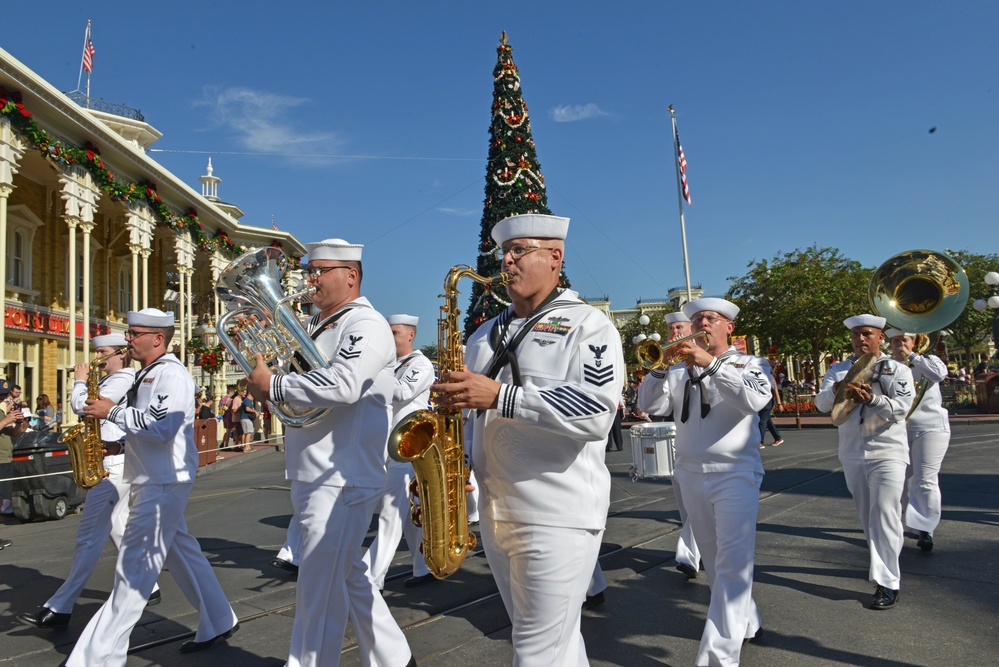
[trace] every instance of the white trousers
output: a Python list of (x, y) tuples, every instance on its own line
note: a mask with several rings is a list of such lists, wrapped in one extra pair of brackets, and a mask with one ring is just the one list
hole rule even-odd
[(695, 571), (699, 570), (701, 557), (688, 520), (687, 513), (683, 500), (680, 483), (674, 475), (672, 482), (672, 486), (675, 496), (681, 521), (681, 529), (676, 549), (676, 559), (678, 563), (684, 563), (692, 567)]
[(674, 474), (680, 480), (689, 523), (700, 550), (710, 588), (710, 599), (707, 617), (696, 659), (696, 665), (712, 667), (738, 665), (744, 639), (753, 637), (762, 625), (760, 615), (752, 595), (756, 529), (762, 475), (749, 471), (702, 473), (679, 469)]
[(470, 471), (469, 483), (474, 487), (474, 490), (466, 493), (466, 507), (469, 522), (477, 522), (480, 520), (479, 507), (479, 490), (477, 482), (475, 478), (474, 471)]
[(899, 555), (903, 545), (903, 531), (901, 513), (901, 497), (904, 481), (906, 464), (900, 461), (849, 459), (841, 460), (848, 488), (854, 499), (856, 510), (869, 546), (870, 556), (869, 580), (890, 589), (896, 590), (900, 588)]
[(352, 487), (335, 487), (292, 481), (291, 495), (295, 513), (301, 524), (302, 536), (296, 599), (296, 610), (287, 667), (335, 667), (339, 664), (348, 617), (356, 634), (361, 662), (364, 666), (397, 667), (407, 664), (412, 656), (406, 639), (381, 596), (368, 578), (360, 550), (381, 489)]
[(513, 667), (583, 667), (589, 665), (580, 628), (581, 607), (596, 564), (603, 531), (543, 526), (493, 520), (484, 513), (481, 518), (481, 535), (488, 563), (512, 623)]
[(132, 485), (130, 491), (129, 516), (119, 549), (113, 590), (110, 597), (86, 626), (67, 661), (67, 667), (125, 666), (130, 633), (140, 618), (161, 570), (167, 567), (187, 600), (199, 610), (199, 622), (195, 641), (206, 641), (232, 628), (238, 621), (196, 539), (187, 532), (184, 511), (193, 485), (187, 482), (163, 485)]
[(383, 490), (378, 511), (379, 515), (377, 535), (362, 558), (368, 569), (368, 577), (380, 591), (384, 587), (385, 579), (403, 535), (411, 552), (413, 576), (423, 576), (430, 573), (419, 547), (422, 541), (422, 530), (411, 521), (410, 512), (409, 485), (411, 480), (415, 478), (415, 473), (411, 464), (400, 465), (393, 462), (387, 466), (386, 486)]
[(299, 566), (299, 558), (302, 536), (301, 525), (296, 514), (293, 512), (286, 534), (286, 539), (282, 547), (277, 554), (277, 558)]
[(939, 474), (943, 460), (949, 445), (950, 435), (949, 431), (930, 431), (932, 432), (910, 433), (909, 438), (911, 464), (907, 471), (907, 482), (903, 488), (902, 505), (905, 509), (905, 525), (915, 530), (928, 532), (932, 534), (939, 524), (941, 516), (941, 494), (939, 484)]
[[(109, 476), (88, 491), (79, 524), (70, 573), (60, 587), (43, 606), (56, 613), (72, 613), (75, 603), (93, 572), (109, 536), (117, 550), (121, 541), (128, 516), (129, 485), (122, 480), (123, 456), (119, 455), (114, 457), (105, 457), (104, 464)], [(156, 584), (152, 591), (160, 589)]]
[(607, 584), (599, 562), (599, 560), (597, 560), (585, 595), (588, 597), (593, 596), (606, 590)]

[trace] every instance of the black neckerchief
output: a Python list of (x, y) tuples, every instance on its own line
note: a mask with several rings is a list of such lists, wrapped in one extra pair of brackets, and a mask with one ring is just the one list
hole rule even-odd
[(556, 307), (553, 303), (561, 291), (556, 287), (527, 317), (525, 323), (512, 338), (504, 343), (510, 326), (515, 317), (512, 307), (505, 311), (490, 333), (490, 345), (495, 351), (485, 375), (491, 379), (495, 378), (503, 367), (510, 364), (513, 375), (513, 385), (518, 386), (522, 385), (518, 364), (514, 353), (522, 340), (538, 321), (548, 312)]
[[(697, 385), (700, 389), (699, 385), (708, 374), (701, 374), (697, 376), (692, 375), (693, 367), (688, 370), (688, 378), (685, 384), (680, 423), (686, 423), (689, 417), (689, 396), (692, 385)], [(703, 420), (710, 412), (711, 407), (702, 388), (699, 392), (701, 407), (700, 413)], [(717, 358), (718, 362), (737, 353), (734, 349), (729, 349)]]
[(126, 394), (128, 407), (134, 407), (137, 394), (137, 390), (144, 378), (157, 366), (166, 361), (166, 354), (162, 355), (149, 365), (139, 370), (137, 374), (134, 382)]

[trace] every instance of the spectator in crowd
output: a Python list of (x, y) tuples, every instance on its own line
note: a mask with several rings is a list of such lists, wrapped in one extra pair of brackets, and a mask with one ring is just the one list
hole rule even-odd
[(213, 408), (214, 399), (209, 395), (205, 395), (200, 402), (200, 406), (197, 417), (199, 419), (215, 419), (215, 414)]
[(33, 423), (32, 427), (36, 430), (40, 431), (49, 429), (52, 426), (55, 412), (47, 394), (40, 394), (36, 400), (36, 407), (33, 419)]
[[(12, 514), (11, 502), (13, 485), (10, 479), (13, 475), (12, 454), (13, 446), (12, 437), (18, 427), (19, 422), (23, 421), (23, 415), (20, 409), (11, 397), (10, 384), (5, 380), (0, 380), (0, 480), (8, 480), (0, 482), (0, 496), (3, 500), (0, 514)], [(10, 545), (9, 541), (0, 539), (0, 550)]]
[(232, 435), (234, 442), (238, 439), (233, 434), (233, 414), (231, 410), (232, 404), (236, 396), (236, 385), (232, 384), (227, 386), (227, 392), (220, 401), (219, 412), (222, 416), (223, 428), (223, 434), (220, 449), (225, 451), (229, 445), (229, 440)]

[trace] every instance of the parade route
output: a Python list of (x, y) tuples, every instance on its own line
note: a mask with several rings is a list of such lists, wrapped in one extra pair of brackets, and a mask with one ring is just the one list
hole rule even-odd
[[(754, 595), (764, 621), (761, 641), (743, 647), (742, 665), (992, 665), (999, 650), (995, 620), (999, 614), (999, 467), (999, 423), (956, 424), (941, 476), (944, 510), (933, 553), (925, 554), (908, 538), (901, 557), (902, 579), (899, 607), (882, 613), (866, 609), (875, 585), (867, 581), (867, 551), (836, 455), (836, 430), (825, 428), (794, 429), (783, 424), (784, 445), (761, 450), (766, 474), (762, 488), (757, 537)], [(264, 446), (249, 455), (233, 456), (197, 481), (186, 511), (189, 530), (198, 538), (240, 620), (241, 630), (226, 643), (200, 653), (180, 656), (179, 645), (191, 637), (198, 618), (167, 572), (160, 579), (164, 602), (146, 610), (132, 637), (128, 666), (167, 665), (236, 665), (280, 667), (285, 662), (294, 611), (295, 579), (268, 565), (283, 541), (291, 509), (280, 450)], [(583, 612), (582, 628), (592, 666), (692, 665), (709, 601), (705, 575), (689, 581), (673, 567), (679, 519), (669, 480), (630, 480), (631, 455), (626, 435), (624, 451), (606, 455), (613, 479), (611, 508), (600, 561), (609, 585), (604, 605)], [(0, 552), (0, 665), (27, 667), (61, 665), (79, 633), (110, 591), (116, 552), (109, 543), (75, 610), (68, 630), (44, 631), (21, 624), (16, 617), (44, 602), (67, 574), (79, 516), (62, 520), (22, 524), (11, 517), (0, 518), (0, 534), (14, 544)], [(510, 665), (509, 624), (482, 554), (472, 556), (454, 577), (417, 588), (405, 588), (402, 581), (409, 576), (408, 552), (398, 553), (386, 585), (386, 599), (421, 666)], [(341, 665), (361, 665), (349, 633)]]

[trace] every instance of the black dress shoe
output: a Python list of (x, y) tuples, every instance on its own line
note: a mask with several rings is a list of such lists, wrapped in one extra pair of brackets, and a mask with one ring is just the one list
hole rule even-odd
[(433, 573), (429, 573), (421, 576), (414, 576), (407, 578), (404, 582), (404, 587), (410, 588), (422, 586), (435, 580)]
[(884, 610), (893, 608), (897, 602), (899, 591), (891, 589), (878, 585), (875, 591), (870, 608), (876, 610)]
[(603, 590), (591, 596), (587, 595), (582, 605), (582, 609), (593, 609), (605, 603), (605, 596)]
[(151, 594), (147, 602), (146, 606), (154, 606), (158, 604), (162, 601), (162, 596), (160, 590), (154, 590)]
[(926, 531), (920, 531), (918, 536), (917, 545), (922, 551), (927, 552), (932, 551), (934, 544), (932, 535)]
[(414, 657), (411, 657), (410, 661), (407, 663), (406, 667), (418, 667)]
[(287, 571), (294, 574), (298, 574), (299, 570), (299, 566), (280, 558), (275, 558), (270, 561), (271, 566)]
[(61, 629), (65, 628), (69, 625), (71, 614), (54, 612), (47, 608), (43, 607), (37, 612), (31, 614), (27, 613), (21, 614), (18, 618), (23, 622), (40, 628), (53, 629)]
[(11, 546), (12, 542), (9, 540), (4, 539), (0, 539), (0, 550)]
[(232, 628), (208, 640), (202, 642), (198, 642), (193, 640), (183, 643), (180, 648), (180, 653), (192, 653), (207, 649), (219, 641), (228, 639), (239, 630), (240, 626), (237, 622)]
[(743, 643), (754, 643), (754, 644), (759, 642), (762, 636), (762, 627), (760, 627), (752, 637), (745, 637)]
[(698, 571), (692, 566), (686, 563), (678, 562), (675, 569), (680, 572), (684, 574), (689, 579), (695, 579), (698, 575)]

